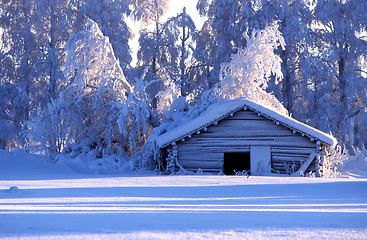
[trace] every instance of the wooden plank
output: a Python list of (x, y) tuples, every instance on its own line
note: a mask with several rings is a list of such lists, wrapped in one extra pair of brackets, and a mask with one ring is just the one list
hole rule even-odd
[(215, 135), (207, 135), (202, 134), (194, 136), (193, 136), (184, 140), (188, 143), (192, 142), (213, 141), (218, 141), (218, 139), (221, 139), (226, 141), (233, 140), (233, 141), (240, 140), (257, 140), (268, 141), (266, 140), (275, 141), (292, 141), (303, 142), (307, 144), (313, 144), (316, 148), (316, 144), (311, 142), (306, 138), (300, 137), (296, 135), (288, 135), (276, 136), (272, 135), (256, 136), (240, 136), (242, 135), (235, 136), (231, 136)]
[[(221, 171), (218, 169), (210, 169), (212, 168), (206, 169), (202, 169), (201, 167), (202, 172), (205, 173), (217, 174)], [(195, 173), (198, 171), (198, 168), (188, 168), (185, 170)], [(174, 170), (178, 171), (181, 169), (177, 168)]]
[(281, 162), (279, 163), (272, 163), (272, 166), (277, 167), (277, 168), (285, 170), (285, 166), (292, 166), (294, 165), (296, 169), (300, 168), (301, 164), (298, 162)]
[(178, 150), (179, 152), (183, 151), (194, 152), (211, 152), (215, 153), (234, 152), (247, 152), (250, 150), (250, 146), (240, 145), (237, 146), (233, 145), (230, 147), (224, 144), (222, 145), (209, 145), (204, 147), (198, 144), (178, 144)]
[(251, 158), (251, 174), (254, 175), (267, 175), (272, 172), (271, 171), (271, 151), (270, 146), (251, 146), (250, 150)]

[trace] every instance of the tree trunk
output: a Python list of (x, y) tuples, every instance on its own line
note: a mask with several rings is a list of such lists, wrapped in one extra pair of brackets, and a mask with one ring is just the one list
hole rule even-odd
[(49, 94), (48, 98), (48, 102), (51, 102), (51, 100), (56, 98), (56, 83), (57, 79), (56, 74), (56, 63), (57, 61), (55, 49), (56, 45), (55, 28), (55, 18), (54, 1), (50, 0), (50, 32), (49, 53), (49, 65), (50, 63), (49, 70), (49, 79), (48, 90)]
[(288, 54), (286, 50), (283, 50), (281, 54), (282, 62), (283, 75), (282, 86), (283, 106), (287, 109), (289, 113), (292, 113), (293, 105), (292, 99), (291, 84), (291, 78), (289, 70), (288, 62), (287, 60)]

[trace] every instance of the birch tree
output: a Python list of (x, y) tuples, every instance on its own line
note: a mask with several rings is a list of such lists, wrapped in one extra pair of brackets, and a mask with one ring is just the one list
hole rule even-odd
[(11, 150), (18, 147), (24, 147), (26, 143), (25, 139), (19, 133), (24, 130), (25, 123), (28, 119), (32, 106), (32, 100), (37, 96), (34, 94), (35, 86), (35, 79), (38, 75), (35, 66), (39, 60), (37, 55), (39, 52), (36, 45), (36, 37), (35, 33), (31, 31), (34, 6), (34, 1), (26, 1), (17, 0), (13, 1), (2, 1), (0, 4), (0, 26), (1, 30), (0, 69), (0, 148)]
[(366, 91), (366, 78), (365, 69), (362, 63), (367, 58), (367, 42), (363, 34), (367, 25), (367, 17), (363, 12), (367, 10), (367, 6), (358, 1), (345, 1), (334, 0), (330, 1), (318, 1), (315, 10), (316, 22), (322, 26), (315, 31), (318, 37), (318, 46), (321, 51), (320, 58), (328, 74), (324, 74), (332, 90), (327, 93), (333, 96), (336, 100), (332, 106), (334, 110), (331, 115), (327, 117), (330, 124), (330, 130), (334, 131), (339, 141), (350, 147), (367, 141), (367, 136), (361, 135), (363, 127), (362, 123), (366, 113), (367, 98)]
[(278, 47), (285, 48), (285, 44), (284, 39), (278, 29), (278, 25), (274, 25), (264, 28), (266, 29), (254, 32), (251, 37), (244, 34), (247, 42), (247, 47), (238, 49), (238, 52), (231, 57), (231, 61), (228, 63), (223, 63), (221, 68), (220, 83), (220, 94), (226, 99), (233, 99), (241, 97), (253, 100), (257, 102), (268, 106), (276, 110), (285, 114), (287, 113), (286, 109), (283, 106), (272, 94), (265, 92), (269, 80), (273, 75), (277, 81), (281, 81), (283, 77), (281, 69), (281, 58), (274, 52)]
[(114, 50), (115, 56), (119, 60), (121, 68), (126, 75), (131, 69), (130, 63), (132, 59), (130, 46), (129, 45), (129, 40), (134, 32), (126, 25), (125, 18), (131, 14), (131, 10), (127, 1), (105, 0), (85, 0), (87, 1), (82, 1), (80, 9), (77, 17), (76, 24), (79, 30), (81, 31), (87, 17), (97, 23), (103, 35), (109, 37), (109, 40)]
[[(123, 127), (127, 125), (118, 124), (117, 120), (124, 109), (124, 103), (132, 90), (130, 85), (126, 80), (119, 64), (114, 55), (112, 47), (107, 38), (103, 36), (96, 23), (90, 20), (88, 29), (72, 35), (66, 44), (67, 58), (65, 69), (65, 76), (66, 86), (55, 103), (49, 104), (29, 125), (32, 135), (37, 137), (34, 141), (44, 143), (42, 147), (52, 156), (61, 152), (75, 152), (76, 154), (91, 151), (98, 158), (117, 152), (124, 152), (124, 148), (128, 145), (128, 130)], [(48, 134), (51, 129), (42, 127), (46, 121), (52, 129), (62, 129), (63, 137), (57, 131), (52, 135)], [(58, 145), (59, 139), (63, 139), (63, 146)], [(47, 139), (43, 139), (45, 135), (50, 137)]]

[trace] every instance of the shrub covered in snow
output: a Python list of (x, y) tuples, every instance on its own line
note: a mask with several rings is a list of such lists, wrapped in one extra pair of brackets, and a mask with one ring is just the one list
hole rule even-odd
[(345, 149), (344, 150), (341, 146), (337, 145), (336, 147), (330, 150), (329, 151), (328, 156), (325, 158), (323, 166), (323, 176), (326, 177), (336, 177), (340, 176), (341, 168), (342, 164), (348, 159), (348, 154)]
[(349, 150), (340, 146), (337, 146), (329, 152), (329, 156), (325, 159), (324, 164), (323, 173), (324, 177), (337, 177), (341, 176), (364, 177), (367, 175), (367, 151), (362, 144), (362, 148), (353, 148)]

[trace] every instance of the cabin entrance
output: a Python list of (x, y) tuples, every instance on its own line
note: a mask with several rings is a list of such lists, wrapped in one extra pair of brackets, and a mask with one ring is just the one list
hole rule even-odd
[(233, 152), (231, 153), (224, 153), (223, 173), (226, 175), (235, 175), (235, 172), (241, 172), (245, 170), (248, 171), (249, 176), (250, 174), (251, 167), (250, 152)]

